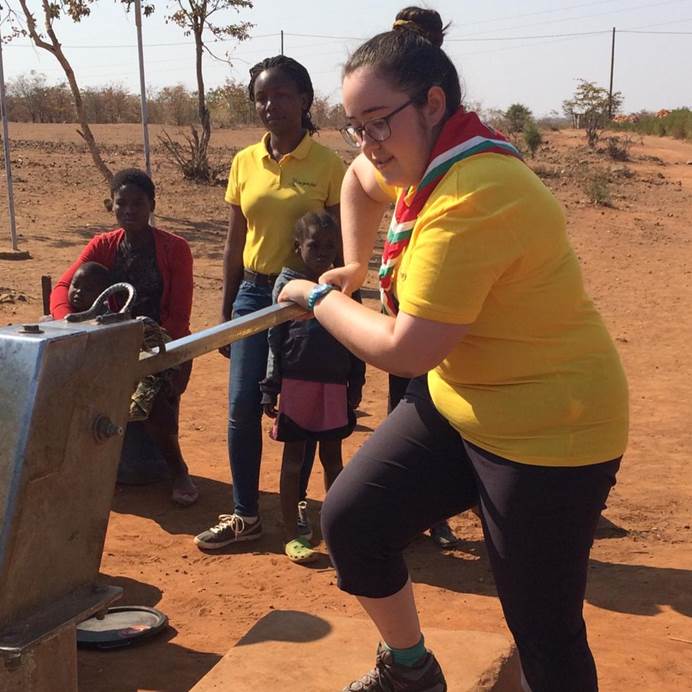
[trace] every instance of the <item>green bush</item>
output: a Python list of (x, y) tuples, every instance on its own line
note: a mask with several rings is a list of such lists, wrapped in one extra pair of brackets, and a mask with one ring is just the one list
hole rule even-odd
[(524, 126), (523, 133), (524, 141), (530, 153), (531, 157), (534, 157), (536, 152), (542, 143), (543, 139), (540, 131), (537, 125), (533, 119), (529, 119)]
[(522, 104), (515, 103), (510, 106), (504, 114), (504, 116), (508, 124), (508, 129), (510, 133), (518, 133), (523, 131), (528, 123), (533, 120), (531, 110)]
[(630, 131), (649, 135), (674, 137), (680, 139), (692, 139), (692, 111), (688, 108), (679, 108), (672, 111), (663, 117), (657, 117), (655, 113), (644, 112), (640, 113), (638, 121), (634, 123), (612, 123), (613, 130)]
[(664, 120), (667, 132), (670, 136), (680, 139), (692, 139), (692, 112), (688, 108), (674, 109)]

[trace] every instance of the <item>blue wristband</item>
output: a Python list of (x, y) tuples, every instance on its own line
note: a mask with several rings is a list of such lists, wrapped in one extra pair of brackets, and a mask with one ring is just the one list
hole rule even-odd
[(330, 292), (336, 288), (336, 286), (329, 284), (317, 284), (310, 292), (307, 299), (307, 309), (311, 311), (313, 310), (317, 302)]

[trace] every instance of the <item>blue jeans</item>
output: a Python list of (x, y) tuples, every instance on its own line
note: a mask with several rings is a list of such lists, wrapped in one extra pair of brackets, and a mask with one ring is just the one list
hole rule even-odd
[[(265, 377), (268, 352), (267, 331), (256, 334), (231, 344), (230, 360), (228, 446), (233, 485), (234, 511), (244, 516), (258, 516), (259, 481), (262, 446), (261, 420), (262, 416), (260, 382)], [(240, 285), (233, 307), (233, 318), (240, 317), (269, 306), (272, 302), (272, 289), (244, 281)], [(308, 442), (301, 477), (301, 498), (305, 495), (314, 459), (315, 445)]]

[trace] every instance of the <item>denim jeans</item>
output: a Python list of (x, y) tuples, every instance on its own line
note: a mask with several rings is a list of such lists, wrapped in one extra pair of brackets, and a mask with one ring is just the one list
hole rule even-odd
[[(262, 413), (259, 383), (265, 376), (268, 352), (267, 331), (256, 334), (231, 344), (230, 360), (228, 446), (233, 485), (234, 511), (244, 516), (258, 516), (259, 481), (262, 446), (262, 434), (261, 423)], [(269, 306), (272, 302), (272, 289), (244, 281), (240, 285), (233, 307), (233, 318), (240, 317)], [(306, 455), (301, 476), (301, 498), (305, 494), (314, 459), (315, 445), (308, 443), (306, 447)]]

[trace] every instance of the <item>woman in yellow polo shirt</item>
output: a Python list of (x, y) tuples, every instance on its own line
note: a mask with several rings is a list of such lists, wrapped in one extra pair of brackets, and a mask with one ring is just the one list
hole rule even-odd
[[(300, 63), (286, 56), (277, 56), (258, 63), (250, 71), (249, 95), (267, 132), (261, 141), (238, 152), (232, 162), (225, 199), (230, 205), (229, 229), (225, 249), (222, 321), (241, 316), (272, 305), (272, 285), (284, 266), (300, 269), (300, 261), (294, 251), (293, 232), (296, 221), (309, 212), (329, 211), (338, 221), (340, 188), (345, 166), (337, 154), (311, 139), (316, 130), (309, 113), (314, 94), (309, 74)], [(230, 349), (230, 370), (228, 444), (233, 483), (234, 513), (220, 515), (218, 523), (195, 537), (195, 542), (201, 549), (217, 549), (232, 543), (257, 539), (263, 534), (258, 505), (259, 473), (262, 449), (260, 380), (265, 377), (268, 351), (267, 334), (264, 332), (234, 343)]]
[[(360, 358), (389, 372), (414, 379), (404, 399), (353, 458), (331, 489), (322, 508), (323, 529), (342, 589), (357, 596), (382, 636), (374, 670), (344, 689), (361, 691), (442, 692), (447, 689), (441, 668), (424, 645), (402, 549), (425, 527), (478, 503), (491, 566), (507, 623), (517, 643), (523, 670), (523, 689), (535, 692), (595, 692), (598, 683), (582, 614), (589, 553), (597, 522), (625, 449), (628, 424), (627, 386), (619, 357), (597, 311), (585, 293), (578, 262), (566, 236), (564, 215), (558, 203), (506, 139), (463, 108), (457, 71), (441, 48), (444, 31), (437, 12), (409, 7), (398, 14), (393, 30), (375, 36), (353, 53), (344, 69), (343, 100), (349, 124), (344, 133), (362, 150), (345, 176), (342, 192), (342, 224), (346, 267), (326, 273), (320, 285), (298, 280), (287, 285), (279, 298), (305, 305), (329, 331)], [(371, 311), (347, 297), (364, 279), (378, 224), (394, 189), (399, 193), (379, 272), (386, 315)]]

